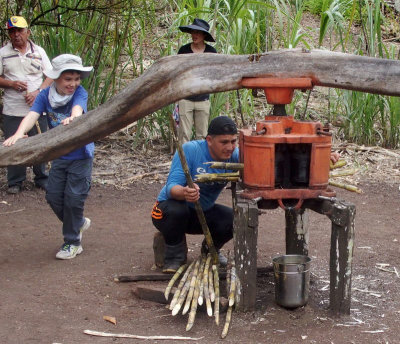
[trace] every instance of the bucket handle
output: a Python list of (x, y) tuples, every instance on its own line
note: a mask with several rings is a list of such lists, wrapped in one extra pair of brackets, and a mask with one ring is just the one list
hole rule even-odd
[(298, 264), (297, 267), (298, 273), (304, 273), (305, 271), (305, 265), (303, 264)]
[(278, 199), (278, 203), (281, 208), (286, 211), (287, 210), (293, 209), (297, 210), (301, 208), (302, 205), (304, 200), (303, 199), (299, 199), (297, 203), (294, 207), (286, 207), (283, 203), (282, 199)]

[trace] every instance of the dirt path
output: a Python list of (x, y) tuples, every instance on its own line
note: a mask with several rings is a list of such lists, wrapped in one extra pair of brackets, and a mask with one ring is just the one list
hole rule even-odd
[[(58, 261), (53, 257), (62, 242), (60, 225), (44, 200), (44, 192), (39, 190), (27, 190), (16, 196), (7, 195), (4, 190), (0, 190), (0, 272), (0, 342), (8, 344), (19, 343), (134, 343), (140, 340), (90, 337), (82, 333), (85, 329), (142, 335), (170, 335), (204, 337), (199, 343), (219, 343), (222, 326), (217, 327), (203, 312), (199, 312), (193, 328), (188, 334), (185, 330), (187, 316), (172, 317), (162, 304), (135, 299), (131, 293), (135, 283), (114, 283), (113, 276), (149, 271), (153, 263), (152, 238), (154, 231), (150, 218), (150, 209), (161, 185), (157, 184), (136, 184), (129, 190), (120, 191), (109, 187), (94, 186), (88, 199), (86, 215), (92, 219), (92, 227), (85, 234), (83, 241), (84, 253), (70, 261)], [(328, 283), (329, 275), (328, 267), (330, 230), (329, 220), (317, 214), (311, 213), (310, 252), (312, 259), (312, 279), (309, 305), (291, 312), (274, 304), (273, 275), (258, 279), (259, 293), (256, 312), (244, 314), (234, 313), (231, 327), (225, 343), (397, 343), (400, 318), (400, 297), (399, 278), (393, 270), (400, 272), (399, 240), (400, 196), (398, 185), (365, 182), (360, 185), (365, 194), (358, 195), (338, 190), (339, 197), (355, 203), (357, 207), (355, 256), (353, 267), (353, 296), (351, 316), (332, 319), (327, 312), (329, 293)], [(284, 253), (284, 213), (277, 208), (260, 217), (258, 266), (270, 265), (272, 256)], [(190, 257), (198, 256), (200, 237), (189, 237)], [(103, 314), (117, 317), (117, 325), (103, 321)], [(378, 263), (390, 264), (383, 269), (394, 272), (378, 270)], [(221, 197), (225, 203), (229, 203), (229, 191)], [(157, 282), (153, 285), (164, 286), (164, 282)]]

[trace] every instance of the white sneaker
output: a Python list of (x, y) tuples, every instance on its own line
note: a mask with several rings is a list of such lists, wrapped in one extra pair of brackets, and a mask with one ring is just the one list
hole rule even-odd
[(89, 228), (91, 224), (91, 220), (90, 219), (85, 217), (84, 220), (84, 222), (80, 229), (80, 232), (79, 237), (80, 241), (82, 240), (82, 236), (84, 231), (85, 231)]
[(56, 255), (56, 258), (65, 260), (66, 259), (70, 259), (74, 258), (78, 255), (82, 253), (83, 249), (81, 245), (78, 246), (70, 244), (64, 244)]

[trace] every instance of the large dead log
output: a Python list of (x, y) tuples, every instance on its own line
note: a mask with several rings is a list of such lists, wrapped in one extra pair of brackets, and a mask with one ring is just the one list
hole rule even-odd
[(315, 85), (355, 90), (372, 93), (400, 96), (400, 61), (365, 57), (319, 50), (307, 51), (293, 49), (271, 52), (256, 56), (209, 54), (179, 55), (162, 58), (152, 65), (143, 75), (136, 79), (123, 90), (104, 104), (66, 126), (60, 126), (43, 134), (19, 141), (13, 147), (0, 147), (0, 167), (18, 164), (24, 165), (48, 161), (90, 142), (97, 140), (167, 105), (190, 95), (227, 91), (241, 88), (241, 78), (246, 77), (310, 77)]

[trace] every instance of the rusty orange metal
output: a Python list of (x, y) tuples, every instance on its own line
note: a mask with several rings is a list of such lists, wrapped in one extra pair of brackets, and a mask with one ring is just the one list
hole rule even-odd
[(312, 89), (313, 83), (311, 78), (243, 78), (241, 83), (243, 87), (250, 88), (259, 88), (263, 89), (266, 96), (267, 102), (270, 104), (289, 104), (292, 102), (293, 94), (295, 89), (300, 89), (304, 90), (308, 89)]
[[(243, 129), (239, 131), (240, 160), (244, 163), (244, 168), (240, 175), (243, 189), (242, 197), (252, 199), (277, 200), (280, 206), (284, 207), (282, 200), (289, 199), (298, 200), (296, 207), (300, 207), (304, 199), (316, 198), (320, 196), (334, 197), (336, 193), (328, 188), (330, 158), (331, 150), (331, 137), (328, 129), (323, 127), (320, 122), (298, 121), (291, 116), (266, 116), (265, 119), (257, 122), (255, 130)], [(290, 103), (294, 89), (298, 88), (305, 89), (312, 89), (312, 80), (308, 78), (292, 78), (288, 79), (266, 78), (246, 78), (241, 81), (243, 86), (253, 88), (264, 88), (268, 102), (280, 106)]]

